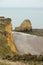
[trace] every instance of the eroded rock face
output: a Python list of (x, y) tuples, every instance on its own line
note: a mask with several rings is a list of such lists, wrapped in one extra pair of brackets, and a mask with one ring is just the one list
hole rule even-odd
[[(0, 17), (0, 47), (1, 49), (0, 49), (0, 52), (3, 49), (1, 47), (4, 46), (5, 49), (4, 50), (7, 48), (8, 50), (5, 51), (12, 51), (12, 52), (17, 52), (17, 50), (15, 46), (13, 41), (13, 37), (12, 37), (12, 25), (11, 25), (11, 19), (10, 18)], [(8, 48), (10, 48), (8, 49)], [(8, 46), (8, 47), (7, 47)], [(10, 50), (9, 50), (10, 49)]]
[(19, 27), (16, 27), (15, 30), (20, 31), (18, 30), (23, 31), (31, 31), (32, 30), (32, 26), (30, 20), (24, 20)]

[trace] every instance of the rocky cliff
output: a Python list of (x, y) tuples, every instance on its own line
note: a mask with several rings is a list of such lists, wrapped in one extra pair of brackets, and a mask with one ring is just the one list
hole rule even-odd
[[(11, 52), (17, 52), (17, 50), (13, 41), (13, 37), (12, 37), (12, 25), (11, 25), (11, 19), (10, 18), (0, 17), (0, 55), (2, 55), (2, 54), (5, 55), (5, 53), (7, 54)], [(6, 52), (4, 53), (4, 52)]]
[(27, 19), (23, 21), (19, 27), (15, 27), (15, 30), (18, 31), (31, 31), (32, 30), (32, 26), (30, 20)]

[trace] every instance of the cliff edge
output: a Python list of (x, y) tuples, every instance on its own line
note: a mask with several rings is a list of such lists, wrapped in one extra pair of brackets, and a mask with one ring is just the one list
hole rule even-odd
[(12, 33), (12, 29), (11, 20), (10, 18), (0, 17), (0, 55), (5, 55), (13, 52), (17, 52), (17, 50), (13, 41)]

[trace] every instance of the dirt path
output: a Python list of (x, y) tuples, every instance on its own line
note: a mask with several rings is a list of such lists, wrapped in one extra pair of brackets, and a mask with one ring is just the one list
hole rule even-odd
[(15, 44), (19, 52), (20, 53), (24, 54), (25, 53), (37, 54), (40, 55), (38, 54), (43, 54), (43, 37), (41, 37), (37, 36), (24, 33), (18, 32), (13, 32), (13, 38), (15, 42)]

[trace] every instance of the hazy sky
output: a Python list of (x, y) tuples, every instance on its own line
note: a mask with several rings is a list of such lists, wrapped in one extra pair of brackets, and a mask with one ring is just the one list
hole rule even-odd
[(39, 7), (37, 8), (43, 8), (43, 0), (0, 0), (0, 7), (37, 7), (35, 8)]
[[(18, 24), (22, 24), (20, 23), (25, 19), (30, 19), (32, 23), (32, 27), (35, 28), (43, 28), (43, 0), (0, 0), (0, 16), (11, 17), (12, 19), (12, 26), (14, 27), (20, 25)], [(5, 10), (4, 8), (5, 6)], [(15, 10), (15, 8), (16, 8), (16, 9)], [(30, 8), (31, 8), (31, 9), (30, 10)]]

